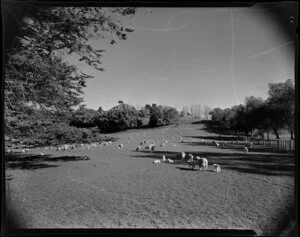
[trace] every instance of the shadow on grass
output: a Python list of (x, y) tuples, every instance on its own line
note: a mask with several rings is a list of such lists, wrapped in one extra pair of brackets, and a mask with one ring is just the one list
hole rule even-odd
[(196, 139), (200, 139), (209, 140), (214, 141), (212, 140), (219, 141), (235, 141), (237, 140), (242, 141), (242, 138), (237, 136), (226, 136), (221, 135), (217, 136), (185, 136), (188, 137)]
[(32, 170), (45, 168), (56, 167), (60, 165), (56, 164), (51, 163), (53, 162), (63, 162), (74, 161), (87, 160), (91, 159), (86, 156), (68, 156), (52, 157), (49, 155), (43, 155), (45, 156), (37, 155), (31, 155), (12, 154), (8, 155), (5, 155), (5, 164), (7, 169), (15, 169)]
[[(192, 151), (190, 152), (185, 152), (186, 154), (191, 153), (194, 157), (198, 156), (207, 158), (210, 165), (215, 163), (220, 165), (222, 170), (231, 170), (236, 171), (241, 173), (245, 173), (267, 175), (278, 175), (295, 176), (295, 156), (292, 154), (264, 154), (238, 153), (206, 152)], [(139, 154), (131, 156), (137, 158), (143, 158), (162, 159), (162, 155), (166, 155), (166, 158), (170, 158), (174, 160), (174, 164), (181, 164), (186, 165), (187, 161), (183, 161), (179, 158), (180, 152), (166, 151), (155, 151), (151, 153), (139, 152)]]

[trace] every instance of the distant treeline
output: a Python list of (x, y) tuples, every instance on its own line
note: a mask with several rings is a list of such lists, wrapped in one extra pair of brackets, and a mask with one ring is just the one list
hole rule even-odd
[(282, 83), (268, 83), (268, 99), (257, 98), (253, 96), (246, 97), (245, 104), (236, 105), (230, 108), (223, 109), (219, 108), (215, 108), (210, 111), (211, 119), (212, 120), (219, 123), (236, 132), (241, 132), (247, 135), (255, 133), (263, 138), (266, 132), (268, 140), (271, 131), (273, 131), (277, 139), (280, 139), (279, 132), (280, 129), (287, 129), (290, 133), (292, 141), (294, 139), (295, 119), (295, 88), (292, 80), (290, 79)]

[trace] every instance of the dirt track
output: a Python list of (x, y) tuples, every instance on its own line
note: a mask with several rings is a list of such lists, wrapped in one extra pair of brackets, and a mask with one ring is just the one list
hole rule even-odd
[[(111, 135), (121, 139), (106, 147), (100, 147), (83, 150), (79, 148), (74, 150), (61, 152), (41, 149), (31, 150), (32, 154), (38, 155), (42, 150), (45, 156), (25, 161), (27, 163), (9, 162), (6, 171), (7, 183), (7, 204), (18, 216), (19, 224), (26, 228), (67, 228), (71, 227), (84, 228), (213, 228), (253, 229), (257, 234), (271, 234), (279, 230), (281, 221), (287, 217), (294, 197), (294, 157), (285, 154), (243, 153), (241, 149), (231, 148), (217, 148), (213, 145), (201, 144), (188, 137), (208, 137), (215, 135), (206, 132), (201, 124), (187, 124), (178, 128), (172, 127), (168, 129), (159, 128), (151, 130), (133, 130)], [(208, 158), (209, 164), (220, 163), (222, 169), (220, 173), (187, 169), (184, 164), (153, 164), (153, 159), (160, 159), (163, 154), (171, 158), (175, 156), (174, 152), (190, 152)], [(164, 147), (158, 147), (154, 153), (134, 151), (140, 142), (149, 138), (159, 145), (164, 137), (170, 142)], [(123, 143), (124, 147), (116, 150), (117, 145)], [(179, 136), (184, 137), (185, 143), (180, 142)]]

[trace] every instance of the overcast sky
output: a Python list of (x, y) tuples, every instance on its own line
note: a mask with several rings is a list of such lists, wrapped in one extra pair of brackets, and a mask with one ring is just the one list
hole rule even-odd
[[(122, 100), (126, 103), (143, 106), (154, 103), (173, 106), (181, 111), (183, 105), (198, 104), (224, 108), (243, 103), (246, 96), (267, 97), (268, 82), (282, 82), (289, 78), (294, 79), (294, 62), (295, 38), (284, 35), (281, 27), (268, 16), (268, 10), (239, 8), (152, 8), (150, 13), (145, 13), (142, 9), (132, 18), (124, 22), (128, 26), (135, 28), (134, 32), (129, 34), (127, 40), (119, 41), (113, 45), (102, 39), (92, 43), (98, 48), (106, 49), (103, 58), (103, 67), (107, 70), (103, 72), (94, 70), (87, 66), (76, 62), (81, 70), (96, 77), (87, 81), (84, 98), (88, 108), (98, 109), (99, 105), (106, 110), (117, 104), (118, 100)], [(287, 25), (291, 23), (287, 19)]]

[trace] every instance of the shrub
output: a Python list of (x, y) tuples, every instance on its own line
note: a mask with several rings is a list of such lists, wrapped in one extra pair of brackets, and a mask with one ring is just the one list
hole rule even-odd
[(138, 111), (133, 107), (129, 105), (125, 104), (121, 104), (119, 105), (114, 107), (110, 110), (102, 113), (99, 116), (96, 120), (96, 123), (100, 130), (105, 133), (110, 132), (115, 132), (127, 129), (133, 128), (137, 128), (142, 125), (141, 124)]

